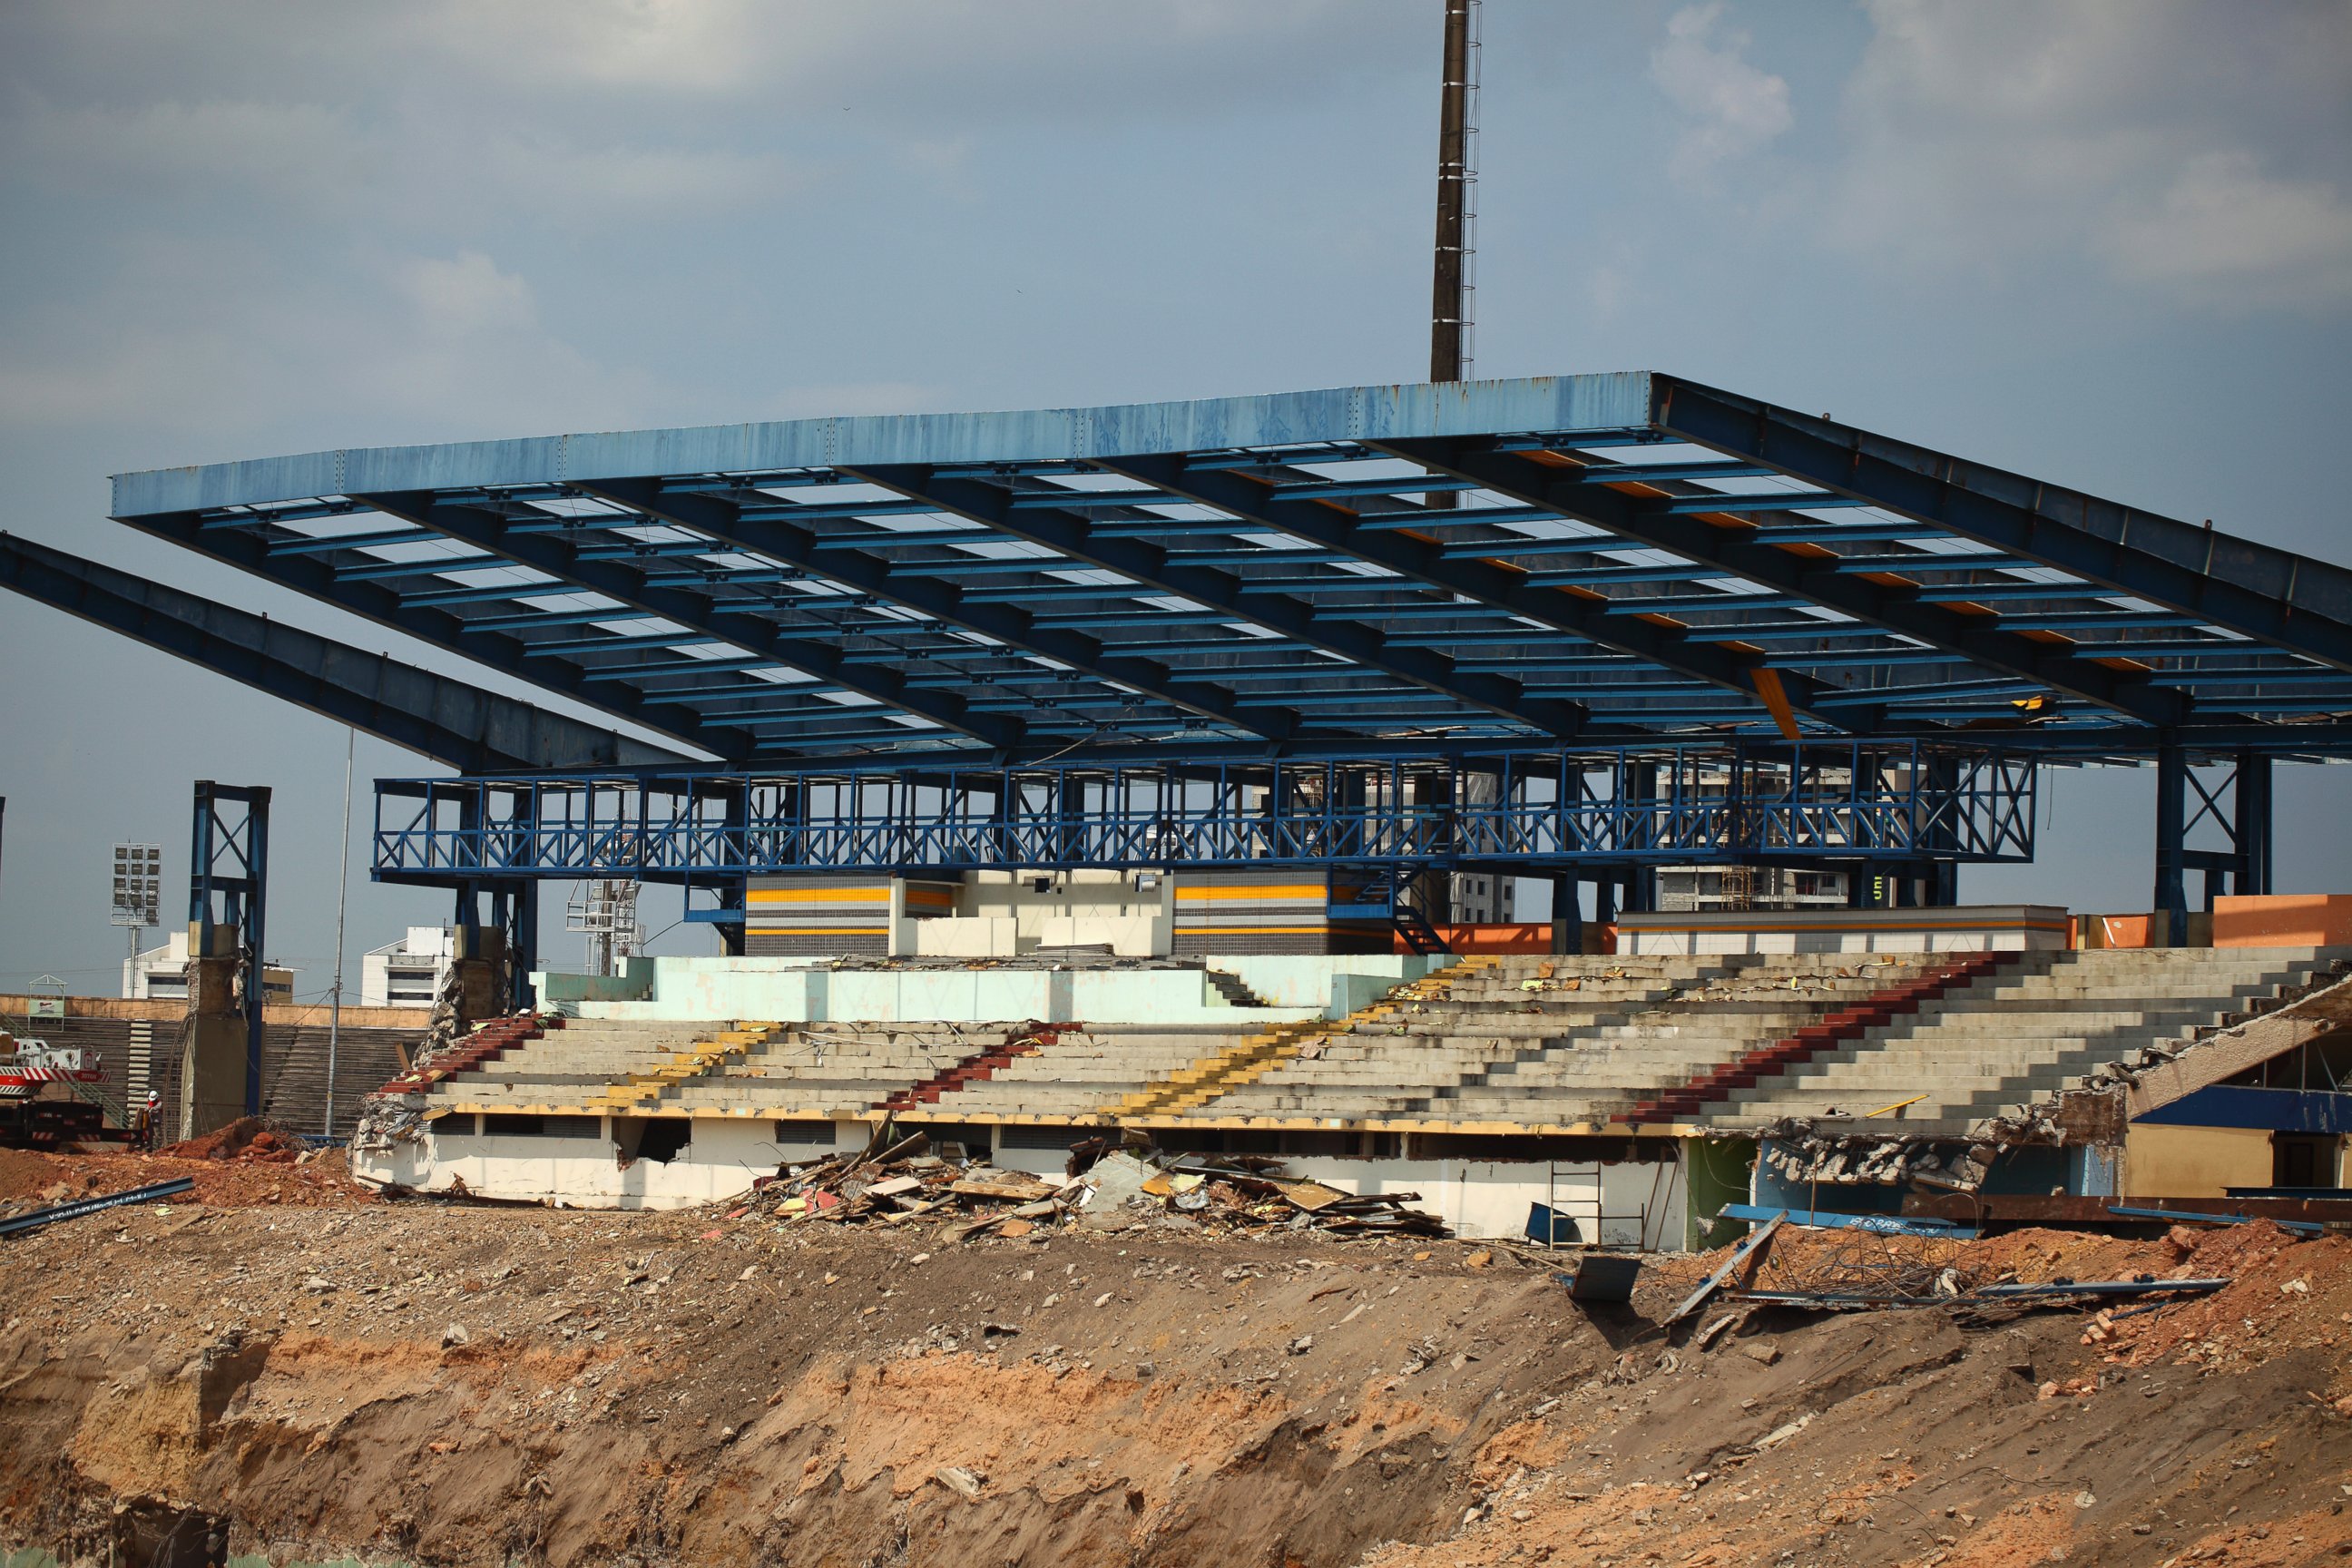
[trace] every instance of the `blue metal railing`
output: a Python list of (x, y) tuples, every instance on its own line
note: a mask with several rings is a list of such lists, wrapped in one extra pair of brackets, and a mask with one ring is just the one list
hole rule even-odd
[(2031, 759), (1907, 742), (1695, 746), (1588, 752), (1501, 752), (1462, 759), (954, 769), (682, 773), (379, 781), (372, 845), (376, 877), (422, 881), (601, 875), (695, 883), (782, 871), (886, 868), (1094, 868), (1291, 864), (1433, 867), (1494, 862), (1525, 869), (1717, 860), (1900, 864), (2021, 861), (2032, 858), (2036, 770)]

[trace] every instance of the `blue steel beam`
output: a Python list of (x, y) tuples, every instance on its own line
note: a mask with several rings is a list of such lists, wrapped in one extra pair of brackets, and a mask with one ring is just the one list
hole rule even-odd
[[(268, 539), (247, 531), (205, 531), (194, 514), (148, 514), (123, 520), (128, 525), (262, 579), (547, 689), (551, 689), (699, 751), (730, 760), (747, 758), (757, 749), (755, 739), (744, 731), (706, 721), (692, 710), (630, 689), (594, 685), (579, 661), (556, 657), (534, 658), (530, 645), (506, 632), (473, 625), (444, 608), (406, 605), (397, 592), (377, 584), (338, 584), (328, 565), (308, 557), (273, 558), (267, 553)], [(597, 618), (622, 618), (608, 611), (597, 613)]]
[[(1300, 717), (1279, 707), (1248, 702), (1213, 681), (1196, 678), (1163, 661), (1118, 647), (1076, 628), (1053, 625), (1022, 608), (974, 602), (969, 593), (948, 582), (909, 580), (886, 562), (856, 551), (828, 554), (821, 568), (828, 577), (950, 625), (1065, 663), (1096, 679), (1134, 688), (1181, 709), (1269, 739), (1281, 739), (1297, 729)], [(750, 517), (723, 495), (679, 492), (646, 481), (621, 481), (594, 487), (593, 492), (612, 502), (764, 555), (817, 569), (816, 558), (830, 541), (773, 511)], [(958, 543), (992, 540), (986, 530), (971, 530)], [(868, 543), (901, 543), (887, 534)]]
[(1756, 461), (1853, 499), (2205, 620), (2352, 669), (2352, 570), (2083, 494), (1676, 378), (1651, 377), (1654, 424), (1675, 437)]
[(999, 485), (939, 475), (928, 465), (863, 468), (850, 470), (871, 482), (1130, 578), (1157, 591), (1230, 611), (1230, 619), (1266, 628), (1304, 645), (1342, 657), (1555, 735), (1570, 738), (1581, 729), (1585, 716), (1571, 705), (1527, 697), (1516, 683), (1499, 677), (1459, 675), (1449, 658), (1433, 651), (1395, 648), (1370, 628), (1322, 621), (1306, 601), (1276, 596), (1241, 605), (1241, 580), (1223, 571), (1184, 564), (1165, 546), (1150, 539), (1097, 535), (1090, 516), (1057, 507), (1015, 510), (1010, 503), (1013, 492)]
[(1642, 545), (1666, 551), (1935, 647), (2000, 673), (2036, 679), (2055, 690), (2159, 727), (2177, 725), (2190, 718), (2190, 707), (2178, 693), (2155, 689), (2125, 672), (2078, 656), (2069, 645), (2038, 642), (1994, 619), (1916, 602), (1917, 590), (1840, 575), (1834, 569), (1835, 557), (1795, 553), (1742, 539), (1744, 531), (1649, 510), (1643, 499), (1606, 486), (1588, 486), (1577, 480), (1567, 459), (1532, 460), (1524, 455), (1496, 450), (1488, 439), (1388, 443), (1392, 454), (1481, 481), (1487, 489), (1553, 509)]
[(20, 538), (0, 533), (0, 585), (462, 772), (625, 767), (688, 763), (686, 756), (276, 621), (222, 605)]
[[(1401, 532), (1359, 531), (1348, 511), (1318, 500), (1292, 499), (1305, 489), (1270, 488), (1244, 476), (1217, 472), (1187, 472), (1180, 458), (1157, 456), (1109, 459), (1103, 466), (1273, 530), (1393, 571), (1604, 647), (1633, 656), (1759, 702), (1752, 658), (1681, 628), (1610, 619), (1612, 602), (1587, 593), (1558, 591), (1566, 584), (1532, 585), (1530, 573), (1499, 560), (1451, 561), (1443, 544)], [(1800, 674), (1780, 678), (1790, 709), (1812, 715), (1815, 684)]]
[(650, 588), (642, 572), (622, 561), (582, 561), (578, 545), (560, 536), (509, 534), (505, 515), (487, 510), (440, 503), (430, 492), (376, 493), (359, 496), (375, 509), (620, 601), (636, 611), (707, 631), (712, 639), (772, 659), (1003, 750), (1019, 747), (1020, 726), (998, 717), (969, 715), (956, 694), (920, 693), (908, 684), (904, 668), (881, 658), (854, 658), (844, 646), (794, 635), (758, 612), (772, 607), (762, 600), (735, 607), (713, 596), (681, 588)]

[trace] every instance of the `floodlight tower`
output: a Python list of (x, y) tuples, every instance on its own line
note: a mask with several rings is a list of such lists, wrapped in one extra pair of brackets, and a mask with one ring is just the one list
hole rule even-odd
[(110, 923), (128, 929), (128, 955), (124, 971), (122, 995), (129, 999), (134, 993), (142, 931), (160, 926), (160, 845), (117, 842), (113, 847)]

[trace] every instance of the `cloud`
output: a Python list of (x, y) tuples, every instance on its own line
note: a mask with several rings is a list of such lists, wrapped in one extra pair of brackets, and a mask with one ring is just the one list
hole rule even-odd
[(1832, 177), (1825, 230), (1833, 245), (1934, 275), (1968, 271), (1991, 277), (2041, 270), (2054, 259), (2094, 268), (2114, 281), (2201, 302), (2309, 305), (2342, 298), (2352, 258), (2343, 80), (2352, 74), (2352, 5), (2289, 4), (2220, 7), (2174, 0), (1868, 0), (1873, 35), (1845, 89), (1843, 152)]
[(2270, 178), (2252, 154), (2224, 153), (2193, 157), (2157, 201), (2120, 209), (2111, 216), (2103, 237), (2116, 274), (2130, 280), (2166, 285), (2208, 298), (2221, 294), (2246, 301), (2315, 302), (2352, 299), (2352, 205), (2332, 184)]
[[(184, 240), (135, 242), (91, 288), (46, 311), (38, 332), (21, 335), (0, 358), (0, 421), (27, 432), (99, 424), (142, 428), (166, 450), (200, 453), (261, 444), (450, 438), (492, 432), (601, 428), (634, 424), (662, 400), (645, 374), (603, 367), (542, 323), (530, 282), (477, 250), (441, 256), (361, 254), (343, 258), (331, 283), (273, 257), (266, 242)], [(331, 410), (331, 426), (311, 426), (321, 410)]]
[(477, 332), (526, 331), (537, 327), (537, 309), (529, 285), (521, 277), (501, 272), (488, 256), (468, 249), (449, 259), (425, 258), (406, 259), (394, 270), (397, 288), (415, 308), (420, 323), (436, 337), (461, 338)]
[(1740, 58), (1751, 41), (1745, 32), (1717, 33), (1724, 6), (1719, 3), (1685, 7), (1668, 19), (1665, 40), (1651, 54), (1650, 76), (1669, 100), (1690, 119), (1670, 163), (1670, 170), (1679, 180), (1701, 180), (1725, 162), (1752, 153), (1787, 132), (1794, 122), (1786, 79), (1760, 70)]

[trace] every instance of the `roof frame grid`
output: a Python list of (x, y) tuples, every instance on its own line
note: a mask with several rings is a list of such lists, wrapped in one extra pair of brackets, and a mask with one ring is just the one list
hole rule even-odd
[[(764, 508), (754, 515), (727, 496), (705, 490), (679, 491), (646, 479), (583, 485), (587, 492), (713, 539), (808, 568), (939, 620), (1068, 666), (1091, 679), (1133, 689), (1243, 732), (1277, 741), (1297, 731), (1301, 716), (1276, 705), (1248, 702), (1228, 689), (1189, 675), (1160, 660), (1128, 652), (1082, 632), (1045, 626), (1019, 606), (978, 601), (953, 584), (911, 578), (861, 550), (825, 548), (836, 538), (797, 527), (792, 514)], [(987, 542), (993, 537), (987, 530), (973, 529), (954, 542)], [(886, 536), (864, 543), (892, 544), (912, 542)]]
[(1368, 626), (1318, 620), (1312, 604), (1284, 594), (1255, 597), (1244, 607), (1240, 579), (1227, 571), (1189, 564), (1151, 538), (1096, 534), (1093, 516), (1061, 506), (1013, 507), (1013, 483), (992, 483), (939, 472), (935, 465), (843, 466), (862, 479), (1056, 551), (1076, 561), (1118, 573), (1160, 593), (1186, 598), (1301, 644), (1387, 673), (1526, 725), (1532, 731), (1570, 739), (1582, 731), (1588, 715), (1577, 705), (1528, 697), (1517, 684), (1503, 678), (1456, 673), (1451, 659), (1432, 650), (1394, 648)]
[[(1456, 744), (1481, 731), (1585, 738), (1742, 728), (1729, 710), (1818, 733), (1831, 719), (1877, 735), (2033, 736), (2059, 754), (2160, 744), (2252, 746), (2279, 756), (2329, 750), (2352, 710), (2352, 572), (1662, 375), (1631, 374), (1330, 391), (1126, 407), (824, 420), (321, 453), (117, 477), (117, 517), (300, 592), (638, 721), (699, 751), (789, 762), (826, 747), (877, 756), (1097, 754), (1150, 729), (1192, 755), (1227, 749)], [(624, 486), (712, 499), (748, 531), (735, 542), (611, 499)], [(451, 530), (370, 526), (368, 498), (408, 497), (478, 536), (419, 557)], [(773, 518), (809, 548), (798, 557), (747, 530)], [(728, 650), (779, 665), (772, 689)]]
[(1805, 557), (1747, 540), (1745, 528), (1721, 528), (1696, 515), (1658, 512), (1610, 483), (1591, 484), (1579, 479), (1571, 460), (1558, 468), (1524, 451), (1501, 451), (1488, 439), (1474, 437), (1379, 443), (1384, 450), (1441, 470), (1480, 479), (1488, 489), (1547, 507), (1643, 545), (1665, 550), (1887, 631), (1948, 650), (1956, 657), (2009, 675), (2023, 677), (2094, 705), (2160, 728), (2178, 725), (2189, 716), (2189, 705), (2175, 694), (2157, 692), (2118, 670), (2075, 656), (2072, 645), (2039, 642), (2001, 627), (1997, 619), (1917, 602), (1916, 594), (1835, 572), (1836, 556)]
[[(1444, 543), (1403, 529), (1365, 531), (1353, 526), (1357, 514), (1318, 491), (1311, 498), (1250, 471), (1188, 468), (1180, 454), (1106, 458), (1101, 467), (1359, 561), (1381, 566), (1612, 651), (1640, 658), (1760, 703), (1754, 658), (1683, 630), (1653, 621), (1609, 621), (1606, 602), (1595, 595), (1531, 584), (1528, 571), (1495, 559), (1451, 560)], [(1790, 708), (1839, 729), (1852, 724), (1814, 712), (1815, 683), (1802, 675), (1780, 679)], [(1416, 512), (1424, 520), (1446, 518), (1444, 509), (1393, 509)], [(1399, 481), (1382, 492), (1391, 497), (1410, 489), (1410, 481)], [(1334, 493), (1360, 494), (1364, 491), (1339, 484)]]
[(397, 591), (373, 583), (339, 583), (330, 565), (308, 556), (270, 557), (266, 535), (250, 530), (206, 531), (197, 513), (166, 513), (124, 518), (127, 525), (308, 597), (334, 605), (375, 624), (562, 695), (698, 751), (729, 760), (746, 759), (758, 749), (753, 737), (733, 727), (709, 721), (692, 708), (624, 686), (604, 686), (589, 680), (590, 668), (567, 656), (537, 656), (528, 642), (505, 631), (477, 626), (446, 608), (408, 605)]
[(582, 558), (581, 545), (562, 533), (509, 531), (507, 514), (491, 509), (442, 502), (430, 492), (368, 493), (359, 497), (386, 514), (404, 519), (618, 601), (638, 613), (706, 631), (712, 641), (734, 647), (1001, 750), (1018, 745), (1019, 726), (996, 716), (971, 714), (957, 693), (922, 694), (907, 684), (905, 668), (882, 660), (855, 658), (845, 647), (787, 635), (785, 629), (758, 613), (765, 605), (732, 607), (712, 595), (684, 588), (652, 586), (644, 572), (623, 560)]
[(1654, 422), (1661, 432), (1726, 454), (1747, 457), (1847, 497), (2226, 627), (2352, 670), (2352, 570), (1834, 423), (1670, 376), (1652, 376)]

